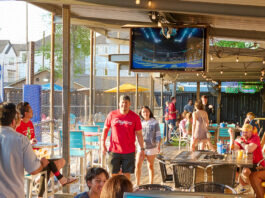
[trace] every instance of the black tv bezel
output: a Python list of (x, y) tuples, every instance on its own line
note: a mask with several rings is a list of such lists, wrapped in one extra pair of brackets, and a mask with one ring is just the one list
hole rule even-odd
[(188, 72), (192, 73), (195, 72), (202, 72), (207, 70), (208, 62), (209, 43), (209, 26), (203, 25), (175, 25), (169, 27), (176, 28), (204, 28), (205, 30), (205, 35), (204, 40), (205, 38), (204, 47), (204, 63), (203, 68), (198, 69), (192, 68), (184, 68), (176, 69), (178, 68), (170, 69), (149, 69), (151, 68), (145, 69), (136, 69), (132, 68), (132, 62), (133, 57), (132, 52), (132, 29), (135, 28), (161, 28), (163, 27), (151, 26), (140, 26), (130, 27), (130, 47), (129, 60), (130, 58), (129, 66), (129, 70), (133, 72), (161, 72), (165, 73), (170, 72), (179, 72), (179, 73), (183, 72), (187, 73)]

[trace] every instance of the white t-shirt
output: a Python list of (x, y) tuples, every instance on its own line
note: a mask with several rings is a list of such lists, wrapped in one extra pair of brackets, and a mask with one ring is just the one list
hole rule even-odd
[(25, 198), (24, 191), (24, 169), (29, 173), (30, 173), (36, 170), (41, 166), (40, 161), (35, 154), (29, 141), (27, 137), (17, 132), (10, 127), (4, 126), (0, 127), (0, 198)]

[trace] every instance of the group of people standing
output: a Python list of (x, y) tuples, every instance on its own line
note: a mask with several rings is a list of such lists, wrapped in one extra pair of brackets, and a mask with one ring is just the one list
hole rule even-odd
[(182, 114), (178, 116), (179, 117), (178, 121), (177, 119), (178, 110), (176, 110), (176, 98), (171, 96), (171, 102), (166, 102), (165, 117), (166, 124), (169, 126), (169, 130), (168, 135), (170, 140), (173, 129), (178, 125), (182, 136), (190, 136), (192, 141), (191, 147), (192, 151), (196, 151), (195, 150), (196, 145), (201, 142), (202, 150), (206, 144), (211, 150), (215, 150), (214, 149), (208, 137), (207, 137), (209, 122), (209, 115), (214, 114), (214, 110), (213, 106), (208, 104), (208, 99), (206, 95), (202, 95), (201, 100), (197, 100), (194, 105), (191, 99), (188, 100), (188, 104), (184, 105), (184, 110)]

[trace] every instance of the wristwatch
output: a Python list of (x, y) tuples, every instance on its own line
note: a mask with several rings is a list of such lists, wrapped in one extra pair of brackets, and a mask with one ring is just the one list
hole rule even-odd
[(141, 148), (141, 151), (145, 151), (145, 148)]

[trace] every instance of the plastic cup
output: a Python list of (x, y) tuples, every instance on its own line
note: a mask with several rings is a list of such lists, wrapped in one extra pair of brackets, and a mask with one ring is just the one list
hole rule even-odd
[(243, 155), (243, 150), (238, 150), (237, 160), (238, 158), (239, 160), (242, 159)]
[(220, 154), (222, 154), (223, 150), (223, 144), (221, 143), (217, 143), (217, 152)]

